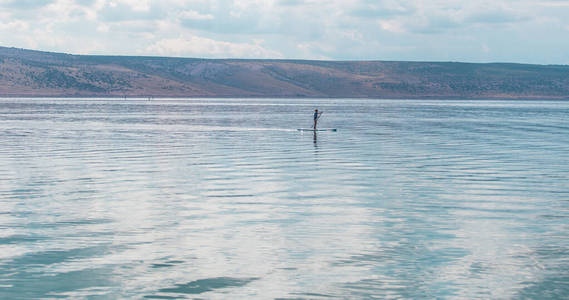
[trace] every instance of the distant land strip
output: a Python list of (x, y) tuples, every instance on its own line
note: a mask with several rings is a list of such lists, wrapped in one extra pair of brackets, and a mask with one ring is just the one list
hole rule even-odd
[(157, 57), (74, 55), (4, 47), (0, 47), (0, 97), (171, 97), (306, 98), (446, 99), (569, 99), (569, 65), (540, 65), (505, 63), (415, 62), (391, 61), (328, 61), (304, 60), (213, 59)]

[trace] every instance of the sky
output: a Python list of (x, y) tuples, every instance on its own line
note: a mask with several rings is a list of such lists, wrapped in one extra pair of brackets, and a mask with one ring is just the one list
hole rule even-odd
[(509, 62), (547, 64), (569, 64), (569, 0), (473, 0), (469, 1), (441, 0), (218, 0), (0, 0), (0, 46), (79, 54), (116, 55), (143, 55), (211, 58), (267, 58), (290, 59), (373, 60), (493, 62)]

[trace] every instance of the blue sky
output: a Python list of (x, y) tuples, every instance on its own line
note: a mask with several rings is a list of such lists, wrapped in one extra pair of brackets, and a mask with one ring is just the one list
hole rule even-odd
[(447, 61), (484, 62), (512, 62), (550, 64), (569, 64), (569, 0), (495, 0), (491, 1), (419, 0), (398, 1), (392, 0), (209, 0), (0, 0), (0, 45), (14, 47), (79, 54), (147, 55), (216, 58), (275, 58), (298, 59)]

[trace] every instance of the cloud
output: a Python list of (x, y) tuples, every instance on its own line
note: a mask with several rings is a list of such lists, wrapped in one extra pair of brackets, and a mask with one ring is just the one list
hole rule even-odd
[(251, 43), (235, 43), (223, 41), (197, 36), (185, 36), (177, 38), (160, 40), (147, 48), (145, 52), (163, 56), (184, 56), (197, 57), (220, 58), (281, 58), (284, 56), (277, 51), (267, 49), (261, 46), (262, 41), (258, 40)]
[(161, 5), (157, 4), (152, 4), (146, 1), (139, 2), (122, 0), (124, 1), (112, 1), (106, 2), (98, 11), (98, 15), (101, 20), (107, 22), (114, 22), (128, 20), (153, 20), (162, 19), (168, 16), (168, 15)]
[(51, 51), (130, 55), (134, 54), (218, 57), (264, 57), (354, 59), (491, 61), (512, 60), (520, 62), (569, 63), (569, 46), (566, 38), (568, 27), (566, 19), (569, 9), (566, 0), (484, 0), (467, 2), (458, 0), (265, 0), (0, 0), (0, 33), (2, 46), (29, 47)]
[(3, 30), (15, 32), (23, 32), (28, 31), (30, 27), (29, 23), (19, 20), (9, 22), (5, 23), (0, 23), (0, 30)]
[(179, 16), (183, 19), (188, 20), (213, 20), (214, 18), (215, 17), (211, 14), (202, 14), (196, 11), (192, 10), (185, 10), (187, 11), (183, 11)]
[(278, 5), (287, 6), (299, 6), (305, 4), (305, 1), (301, 0), (280, 0), (276, 3), (278, 3)]
[(97, 1), (98, 0), (75, 0), (75, 2), (77, 5), (86, 6), (90, 6), (94, 5)]
[(187, 10), (178, 15), (179, 20), (181, 25), (190, 30), (198, 30), (220, 34), (253, 34), (276, 33), (279, 31), (283, 11), (275, 10), (271, 2), (265, 1), (228, 1), (218, 1), (211, 5), (207, 6), (202, 6), (192, 10)]
[(389, 1), (379, 0), (377, 1), (365, 1), (354, 8), (350, 13), (353, 17), (372, 18), (384, 18), (392, 16), (405, 15), (409, 15), (415, 12), (416, 8), (409, 2), (393, 1)]
[(506, 9), (498, 7), (493, 8), (489, 8), (483, 9), (470, 13), (465, 17), (464, 21), (468, 23), (488, 24), (507, 23), (512, 23), (521, 22), (529, 20), (529, 17), (525, 16), (520, 12), (517, 12), (511, 9)]
[(542, 1), (538, 3), (536, 4), (540, 6), (557, 7), (569, 7), (569, 2), (565, 0), (559, 0), (555, 1)]
[(45, 6), (50, 4), (56, 2), (56, 0), (10, 0), (6, 1), (0, 1), (0, 6), (10, 9), (20, 9), (24, 10), (29, 9), (38, 9)]
[(505, 7), (501, 2), (469, 2), (465, 4), (457, 3), (452, 1), (444, 2), (435, 2), (427, 6), (416, 1), (415, 6), (411, 6), (406, 9), (404, 13), (399, 14), (395, 13), (383, 15), (378, 15), (379, 22), (383, 29), (399, 33), (442, 34), (446, 32), (460, 30), (466, 30), (474, 26), (492, 26), (492, 30), (497, 30), (516, 23), (525, 22), (531, 19), (523, 9), (510, 7)]

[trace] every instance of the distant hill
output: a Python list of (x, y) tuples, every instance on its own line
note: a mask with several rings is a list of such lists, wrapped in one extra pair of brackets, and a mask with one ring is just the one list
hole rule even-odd
[(438, 62), (352, 61), (266, 60), (214, 59), (118, 56), (90, 56), (55, 53), (0, 47), (0, 97), (31, 96), (93, 97), (98, 96), (113, 97), (280, 97), (426, 98), (497, 99), (569, 99), (569, 65), (537, 65), (502, 63), (476, 64), (472, 63)]

